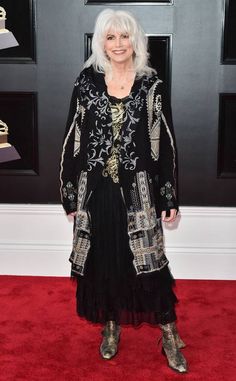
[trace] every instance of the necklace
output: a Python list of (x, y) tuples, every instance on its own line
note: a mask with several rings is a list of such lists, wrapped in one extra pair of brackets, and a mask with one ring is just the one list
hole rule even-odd
[(121, 81), (119, 81), (119, 83), (117, 87), (118, 87), (122, 90), (124, 90), (126, 86), (129, 81), (129, 80), (127, 77)]
[(133, 83), (134, 78), (134, 74), (132, 74), (128, 73), (123, 80), (119, 80), (114, 78), (105, 78), (106, 84), (109, 85), (109, 83), (113, 86), (115, 86), (121, 90), (125, 90), (127, 88), (127, 84), (129, 86), (132, 81)]
[(129, 78), (131, 77), (126, 77), (119, 86), (121, 90), (123, 90), (127, 87), (126, 86), (130, 84), (130, 82), (133, 82), (133, 77)]

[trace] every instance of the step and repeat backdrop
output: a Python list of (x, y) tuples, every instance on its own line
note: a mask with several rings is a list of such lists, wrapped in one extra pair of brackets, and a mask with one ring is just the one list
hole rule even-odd
[(179, 199), (181, 205), (192, 206), (236, 206), (236, 2), (232, 0), (163, 0), (149, 1), (43, 0), (0, 0), (0, 203), (59, 203), (59, 165), (62, 142), (73, 84), (76, 77), (82, 68), (83, 62), (90, 55), (94, 21), (98, 13), (105, 7), (126, 9), (134, 13), (140, 21), (148, 37), (151, 65), (156, 68), (159, 76), (167, 83), (171, 97), (174, 122), (178, 149), (179, 171)]

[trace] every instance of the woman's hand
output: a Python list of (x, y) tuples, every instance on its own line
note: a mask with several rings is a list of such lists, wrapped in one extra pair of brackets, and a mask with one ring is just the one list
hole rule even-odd
[(177, 213), (177, 210), (175, 209), (170, 209), (170, 216), (168, 217), (167, 218), (165, 209), (163, 212), (162, 210), (161, 217), (163, 222), (171, 222), (175, 221)]
[(69, 216), (74, 217), (76, 216), (76, 212), (73, 212), (69, 214)]

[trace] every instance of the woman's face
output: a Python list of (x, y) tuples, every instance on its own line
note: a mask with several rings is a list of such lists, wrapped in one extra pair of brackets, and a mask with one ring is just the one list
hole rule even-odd
[(132, 58), (134, 51), (128, 34), (126, 33), (115, 32), (113, 31), (108, 31), (108, 32), (105, 37), (104, 49), (111, 62), (112, 63), (116, 63), (118, 64), (123, 63), (127, 63), (132, 62)]

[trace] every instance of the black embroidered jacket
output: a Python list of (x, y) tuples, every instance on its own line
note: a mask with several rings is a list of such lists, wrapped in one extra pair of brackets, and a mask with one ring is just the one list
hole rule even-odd
[[(137, 274), (159, 270), (169, 262), (164, 253), (162, 229), (160, 216), (162, 210), (178, 209), (176, 195), (176, 152), (170, 107), (162, 81), (154, 75), (136, 79), (129, 95), (121, 100), (125, 108), (121, 136), (121, 145), (119, 153), (119, 179), (122, 196), (127, 209), (128, 231), (130, 246), (134, 256), (134, 264)], [(75, 84), (72, 96), (62, 152), (60, 174), (62, 203), (67, 214), (76, 211), (76, 218), (73, 247), (70, 259), (72, 263), (72, 273), (83, 275), (85, 263), (90, 246), (90, 225), (86, 205), (100, 178), (111, 151), (113, 140), (110, 98), (108, 94), (103, 74), (95, 72), (91, 67), (82, 71)]]

